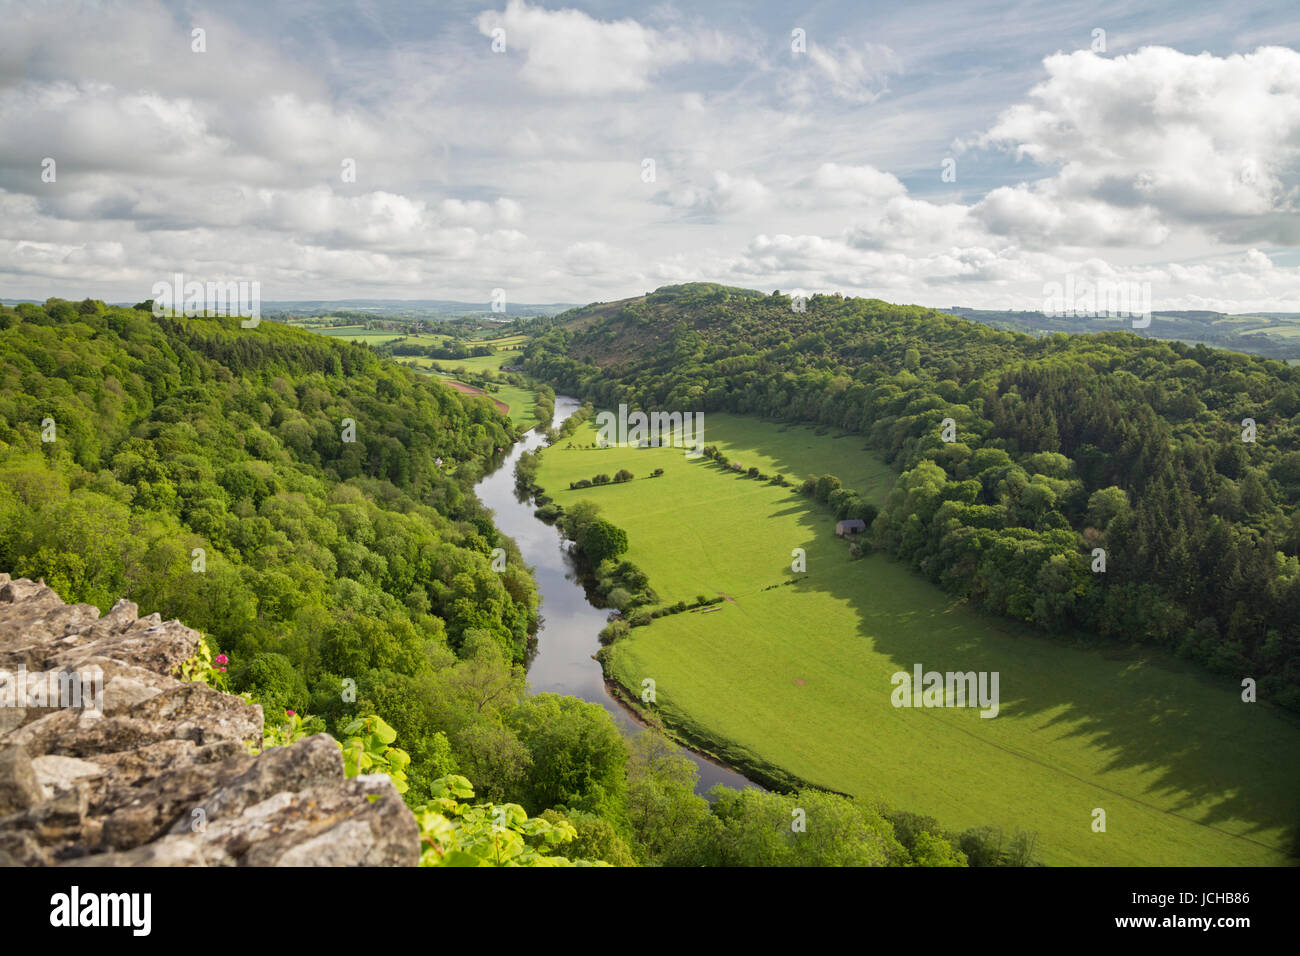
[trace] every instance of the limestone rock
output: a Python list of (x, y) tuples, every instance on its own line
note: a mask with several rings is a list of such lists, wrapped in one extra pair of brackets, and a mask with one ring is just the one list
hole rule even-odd
[(0, 815), (26, 811), (41, 801), (43, 794), (31, 761), (27, 754), (21, 747), (9, 746), (0, 751)]
[(52, 797), (58, 791), (76, 789), (77, 782), (84, 779), (101, 776), (104, 772), (103, 768), (92, 762), (71, 757), (47, 755), (31, 761), (36, 777), (44, 798)]
[(414, 817), (385, 775), (371, 775), (345, 780), (339, 746), (328, 735), (314, 735), (289, 746), (259, 752), (264, 728), (261, 708), (205, 685), (176, 680), (180, 665), (196, 653), (201, 635), (176, 621), (164, 622), (155, 614), (141, 619), (135, 604), (121, 600), (102, 618), (94, 606), (65, 604), (49, 586), (0, 573), (0, 671), (102, 673), (102, 712), (90, 695), (77, 706), (0, 706), (0, 865), (125, 866), (405, 866), (419, 863), (419, 836)]

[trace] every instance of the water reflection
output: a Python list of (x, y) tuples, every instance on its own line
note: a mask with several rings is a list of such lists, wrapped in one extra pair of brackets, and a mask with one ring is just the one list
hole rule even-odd
[[(475, 490), (481, 501), (494, 511), (496, 527), (515, 540), (525, 561), (534, 571), (541, 597), (542, 622), (528, 662), (529, 685), (533, 693), (552, 692), (573, 696), (602, 705), (626, 734), (636, 733), (641, 726), (634, 715), (608, 693), (599, 663), (592, 657), (599, 647), (598, 634), (607, 621), (609, 611), (595, 608), (587, 599), (577, 571), (558, 531), (533, 516), (533, 507), (515, 492), (514, 465), (522, 454), (544, 444), (544, 435), (531, 430), (509, 453), (500, 467), (479, 481)], [(739, 774), (691, 751), (685, 751), (699, 769), (697, 792), (702, 794), (717, 783), (737, 788), (754, 785)], [(553, 424), (557, 427), (581, 405), (570, 396), (556, 396)]]

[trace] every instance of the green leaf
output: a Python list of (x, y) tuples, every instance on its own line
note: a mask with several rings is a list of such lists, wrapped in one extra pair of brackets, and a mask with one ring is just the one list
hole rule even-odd
[(386, 745), (393, 743), (397, 736), (396, 731), (394, 730), (377, 715), (372, 718), (373, 723), (370, 730)]

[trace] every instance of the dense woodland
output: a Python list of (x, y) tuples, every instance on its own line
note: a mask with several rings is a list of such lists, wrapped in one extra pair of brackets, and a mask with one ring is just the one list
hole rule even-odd
[[(349, 738), (357, 722), (382, 717), (411, 759), (403, 773), (411, 806), (450, 800), (447, 789), (499, 804), (574, 827), (577, 838), (563, 850), (573, 858), (618, 863), (741, 864), (1016, 865), (1032, 861), (1033, 837), (983, 828), (949, 834), (934, 820), (830, 794), (724, 793), (713, 805), (695, 793), (695, 767), (656, 732), (625, 740), (604, 708), (568, 696), (528, 694), (522, 663), (539, 618), (534, 580), (470, 489), (516, 437), (516, 428), (485, 400), (462, 395), (355, 345), (267, 321), (244, 330), (237, 319), (153, 317), (146, 302), (133, 309), (52, 300), (0, 309), (0, 567), (14, 575), (45, 579), (65, 600), (108, 608), (123, 597), (204, 632), (214, 656), (213, 678), (261, 702), (273, 737), (282, 711), (294, 711), (291, 740), (306, 728)], [(807, 836), (789, 828), (795, 805), (811, 820)], [(492, 549), (508, 553), (505, 571), (492, 570)], [(540, 850), (515, 859), (538, 862)]]
[[(997, 613), (1053, 632), (1156, 644), (1236, 679), (1257, 679), (1261, 698), (1300, 711), (1300, 367), (1231, 352), (1116, 333), (1035, 337), (993, 329), (931, 310), (839, 296), (815, 296), (801, 304), (782, 294), (691, 283), (635, 299), (592, 305), (532, 323), (536, 336), (526, 350), (528, 372), (604, 407), (691, 412), (727, 411), (811, 423), (859, 434), (902, 473), (888, 501), (871, 526), (873, 542), (947, 589)], [(943, 420), (955, 422), (955, 441), (944, 441)]]
[[(253, 691), (268, 707), (322, 715), (332, 725), (356, 712), (377, 712), (396, 728), (420, 767), (449, 748), (406, 702), (425, 693), (434, 675), (450, 676), (459, 649), (486, 644), (507, 661), (522, 662), (538, 604), (531, 576), (515, 561), (501, 575), (490, 569), (492, 547), (508, 547), (467, 488), (512, 436), (511, 426), (488, 406), (376, 360), (365, 348), (264, 322), (258, 329), (241, 329), (236, 320), (155, 318), (147, 311), (55, 302), (0, 310), (0, 567), (50, 583), (66, 600), (90, 602), (105, 610), (121, 596), (201, 630), (229, 659), (233, 687)], [(341, 699), (344, 678), (356, 682), (356, 708)], [(345, 418), (354, 422), (355, 441), (344, 441)], [(42, 441), (43, 420), (53, 423), (53, 441)]]

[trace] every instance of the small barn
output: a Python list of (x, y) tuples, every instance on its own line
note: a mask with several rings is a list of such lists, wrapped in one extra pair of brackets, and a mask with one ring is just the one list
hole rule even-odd
[(847, 536), (852, 534), (863, 533), (866, 529), (866, 525), (864, 521), (860, 519), (845, 519), (837, 522), (836, 529), (836, 534), (840, 536)]

